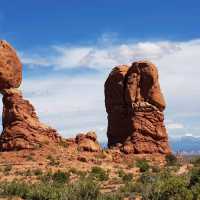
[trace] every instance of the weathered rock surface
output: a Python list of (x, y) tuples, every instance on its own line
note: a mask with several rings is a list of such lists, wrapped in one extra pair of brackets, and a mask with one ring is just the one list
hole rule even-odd
[(49, 145), (60, 142), (61, 138), (56, 131), (56, 130), (49, 127), (41, 123), (36, 115), (34, 107), (31, 105), (29, 101), (23, 99), (21, 92), (17, 89), (8, 89), (2, 91), (3, 97), (3, 114), (2, 119), (3, 127), (3, 131), (0, 137), (0, 149), (3, 151), (17, 150), (26, 149), (32, 149), (40, 147), (40, 146)]
[(160, 88), (157, 69), (155, 65), (146, 61), (142, 61), (138, 62), (134, 62), (130, 67), (123, 65), (113, 69), (105, 83), (105, 100), (106, 110), (108, 114), (108, 128), (107, 133), (109, 146), (118, 146), (124, 153), (160, 153), (165, 154), (170, 153), (170, 148), (168, 144), (168, 138), (165, 126), (164, 125), (164, 116), (163, 111), (165, 108), (165, 101)]
[(22, 66), (20, 61), (17, 55), (15, 50), (5, 41), (4, 40), (0, 40), (0, 90), (12, 88), (17, 88), (20, 86), (22, 79)]
[(101, 150), (100, 144), (98, 143), (96, 134), (93, 132), (89, 132), (85, 134), (81, 134), (77, 135), (75, 140), (78, 145), (79, 150), (93, 152), (97, 152)]

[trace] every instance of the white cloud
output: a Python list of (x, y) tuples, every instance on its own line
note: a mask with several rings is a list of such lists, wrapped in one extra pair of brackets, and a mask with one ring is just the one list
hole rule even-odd
[(177, 44), (168, 41), (152, 42), (140, 42), (136, 43), (132, 42), (128, 43), (114, 44), (110, 43), (106, 40), (102, 46), (98, 43), (94, 45), (76, 46), (68, 46), (70, 45), (62, 46), (53, 46), (49, 47), (48, 51), (43, 55), (30, 55), (22, 51), (20, 55), (21, 56), (22, 62), (28, 66), (41, 66), (45, 67), (48, 66), (52, 66), (56, 69), (75, 68), (84, 67), (88, 67), (99, 70), (108, 69), (112, 66), (124, 63), (132, 62), (133, 59), (139, 59), (143, 58), (150, 59), (156, 59), (179, 50), (181, 49)]
[(72, 68), (73, 69), (84, 67), (89, 67), (99, 71), (99, 73), (92, 75), (87, 74), (85, 75), (81, 74), (78, 76), (57, 75), (52, 71), (51, 76), (34, 77), (24, 80), (23, 87), (26, 97), (30, 99), (36, 107), (39, 114), (44, 121), (59, 129), (66, 136), (72, 135), (85, 130), (97, 130), (100, 138), (105, 139), (107, 122), (104, 104), (104, 99), (103, 88), (104, 82), (111, 68), (118, 64), (127, 63), (140, 59), (149, 59), (155, 63), (159, 69), (161, 86), (167, 102), (166, 117), (167, 122), (171, 121), (167, 126), (170, 135), (184, 135), (188, 129), (191, 134), (193, 130), (195, 135), (200, 135), (200, 128), (197, 126), (200, 115), (200, 109), (199, 105), (200, 99), (200, 81), (199, 77), (200, 71), (200, 40), (195, 40), (178, 42), (174, 41), (160, 41), (154, 42), (150, 41), (144, 42), (134, 42), (113, 44), (107, 37), (102, 46), (99, 40), (95, 45), (75, 46), (64, 45), (60, 46), (51, 46), (46, 54), (34, 53), (30, 55), (26, 52), (21, 53), (21, 57), (24, 64), (33, 67), (37, 67), (38, 71), (41, 67), (52, 66), (53, 69), (62, 70), (64, 75), (66, 69)]
[(184, 127), (184, 125), (180, 123), (170, 123), (166, 125), (168, 129), (183, 129)]

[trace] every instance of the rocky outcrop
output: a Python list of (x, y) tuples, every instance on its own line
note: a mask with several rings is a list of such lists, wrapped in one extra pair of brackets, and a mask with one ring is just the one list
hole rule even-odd
[(168, 137), (164, 123), (164, 116), (163, 111), (165, 108), (165, 102), (160, 88), (157, 69), (155, 65), (146, 61), (138, 61), (140, 62), (135, 62), (130, 66), (122, 65), (113, 69), (105, 83), (105, 100), (106, 110), (108, 114), (108, 131), (107, 129), (108, 143), (109, 147), (116, 146), (126, 153), (159, 153), (166, 154), (170, 153), (170, 148), (168, 144)]
[(23, 99), (21, 92), (17, 89), (2, 90), (3, 98), (3, 114), (2, 118), (3, 124), (3, 131), (0, 138), (0, 149), (4, 151), (7, 150), (33, 149), (61, 141), (61, 137), (59, 135), (56, 130), (49, 127), (40, 122), (37, 116), (34, 108), (29, 101)]
[(22, 66), (20, 61), (15, 51), (6, 41), (0, 40), (0, 90), (5, 89), (13, 88), (17, 88), (20, 86), (22, 79)]
[(81, 134), (77, 135), (75, 140), (78, 145), (78, 149), (83, 151), (96, 152), (100, 151), (101, 149), (99, 142), (98, 144), (96, 133), (93, 132), (89, 132), (85, 134)]
[(19, 59), (15, 51), (8, 43), (4, 41), (0, 41), (0, 92), (3, 96), (3, 115), (2, 117), (3, 131), (0, 137), (0, 150), (5, 151), (17, 150), (24, 149), (32, 149), (37, 148), (50, 143), (57, 143), (61, 141), (61, 138), (56, 131), (56, 130), (49, 127), (40, 122), (35, 112), (34, 108), (29, 101), (23, 99), (22, 93), (17, 89), (20, 86), (22, 78), (22, 67)]
[(101, 151), (101, 147), (97, 140), (97, 136), (95, 132), (88, 132), (86, 133), (81, 133), (75, 136), (77, 137), (73, 138), (69, 138), (65, 140), (66, 146), (76, 149), (77, 151), (86, 152), (97, 152)]

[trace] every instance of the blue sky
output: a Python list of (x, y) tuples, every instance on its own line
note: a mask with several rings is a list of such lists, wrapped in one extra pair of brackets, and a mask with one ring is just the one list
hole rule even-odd
[(200, 69), (200, 25), (200, 1), (172, 0), (167, 1), (155, 0), (100, 0), (72, 0), (41, 0), (15, 0), (11, 2), (3, 0), (0, 6), (0, 37), (7, 40), (16, 48), (23, 63), (23, 69), (24, 79), (22, 87), (25, 96), (35, 105), (42, 120), (58, 129), (62, 135), (70, 136), (82, 131), (93, 130), (97, 131), (99, 137), (104, 141), (106, 136), (106, 115), (104, 106), (103, 85), (108, 73), (115, 65), (132, 62), (138, 59), (148, 59), (152, 61), (158, 66), (160, 73), (161, 85), (168, 104), (166, 111), (166, 122), (170, 136), (176, 137), (186, 135), (200, 136), (200, 109), (198, 105), (200, 101), (199, 77)]

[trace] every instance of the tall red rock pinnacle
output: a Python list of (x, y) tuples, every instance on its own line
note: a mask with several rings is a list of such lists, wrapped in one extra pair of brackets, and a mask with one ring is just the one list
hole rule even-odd
[(170, 148), (168, 142), (168, 137), (164, 123), (164, 116), (163, 112), (165, 108), (165, 101), (160, 88), (157, 69), (155, 65), (146, 61), (138, 61), (140, 62), (135, 62), (130, 66), (122, 65), (114, 68), (105, 83), (105, 100), (106, 110), (108, 114), (108, 126), (107, 133), (109, 146), (117, 146), (126, 153), (159, 153), (166, 154), (170, 153)]
[(61, 141), (61, 138), (56, 131), (56, 130), (49, 127), (40, 122), (37, 116), (34, 108), (29, 101), (23, 99), (22, 93), (17, 88), (20, 86), (22, 78), (22, 66), (18, 57), (15, 51), (8, 43), (4, 41), (0, 41), (0, 92), (3, 96), (3, 114), (2, 118), (3, 130), (2, 134), (0, 136), (0, 150), (6, 151), (9, 150), (32, 149), (46, 145), (50, 143), (56, 143)]

